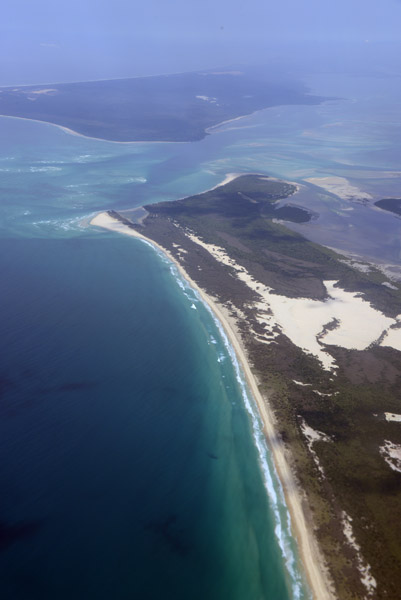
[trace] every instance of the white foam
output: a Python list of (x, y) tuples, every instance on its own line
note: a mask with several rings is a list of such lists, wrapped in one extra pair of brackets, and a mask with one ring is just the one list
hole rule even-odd
[(144, 177), (140, 176), (136, 177), (128, 177), (126, 181), (128, 183), (146, 183), (147, 181), (148, 180)]
[[(147, 240), (139, 240), (150, 246), (164, 262), (170, 264), (170, 270), (180, 288), (186, 292), (190, 291), (197, 301), (201, 302), (212, 318), (219, 332), (222, 341), (233, 366), (235, 375), (244, 404), (246, 410), (250, 417), (254, 442), (258, 452), (260, 464), (275, 526), (274, 531), (291, 583), (291, 591), (293, 600), (300, 600), (303, 594), (303, 582), (301, 574), (297, 568), (297, 559), (293, 549), (294, 539), (292, 535), (292, 528), (291, 517), (286, 504), (283, 489), (274, 464), (271, 460), (262, 424), (255, 401), (248, 389), (245, 376), (242, 371), (236, 354), (222, 325), (210, 307), (202, 298), (198, 291), (192, 288), (188, 282), (182, 276), (175, 265), (168, 259), (164, 253)], [(211, 344), (217, 344), (217, 340), (210, 335)], [(220, 363), (224, 355), (218, 353), (217, 359)]]
[[(209, 306), (205, 302), (204, 305), (212, 317), (219, 331), (224, 344), (232, 362), (245, 407), (251, 419), (254, 440), (259, 456), (260, 462), (264, 477), (264, 482), (270, 502), (270, 506), (272, 510), (275, 523), (275, 533), (287, 570), (291, 577), (292, 597), (296, 600), (301, 599), (302, 587), (302, 578), (296, 567), (297, 561), (291, 546), (292, 537), (291, 532), (292, 527), (290, 515), (285, 503), (284, 493), (274, 465), (268, 458), (269, 454), (260, 418), (256, 407), (247, 387), (246, 381), (234, 350), (228, 339), (223, 327)], [(282, 517), (282, 511), (285, 511), (285, 523)]]
[(29, 171), (33, 173), (38, 172), (55, 172), (63, 170), (61, 169), (63, 168), (54, 166), (38, 167), (33, 167), (33, 166), (29, 168)]
[(45, 219), (31, 222), (32, 225), (40, 228), (44, 226), (50, 227), (52, 229), (58, 231), (68, 231), (81, 230), (86, 228), (85, 222), (89, 220), (93, 216), (93, 212), (92, 214), (82, 215), (76, 217), (64, 219)]

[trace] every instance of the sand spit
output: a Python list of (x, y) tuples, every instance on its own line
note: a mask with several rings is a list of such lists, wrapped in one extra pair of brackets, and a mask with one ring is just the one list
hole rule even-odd
[(211, 191), (227, 184), (234, 180), (243, 175), (243, 173), (227, 173), (224, 180), (215, 186), (207, 190), (207, 191)]
[[(175, 141), (173, 140), (139, 140), (127, 141), (111, 140), (99, 137), (85, 135), (65, 126), (49, 121), (25, 117), (16, 116), (4, 114), (0, 114), (0, 117), (29, 121), (51, 125), (60, 129), (67, 134), (92, 140), (100, 141), (115, 144), (129, 145), (144, 144), (185, 144), (192, 143), (193, 140)], [(247, 113), (238, 117), (217, 123), (209, 127), (204, 130), (205, 135), (207, 135), (216, 132), (212, 131), (229, 122), (238, 120), (260, 111), (255, 111), (252, 113)], [(49, 96), (52, 91), (54, 90), (46, 90)], [(35, 95), (32, 99), (36, 99)], [(196, 143), (199, 140), (194, 140)]]
[(326, 346), (333, 345), (351, 349), (364, 350), (382, 338), (381, 344), (401, 350), (401, 329), (392, 328), (400, 321), (388, 317), (372, 307), (370, 303), (355, 293), (345, 291), (338, 287), (336, 281), (324, 281), (329, 298), (323, 301), (304, 298), (291, 298), (273, 293), (273, 289), (254, 279), (245, 268), (235, 262), (224, 249), (215, 245), (206, 243), (189, 231), (185, 234), (194, 242), (206, 249), (218, 262), (233, 269), (237, 278), (242, 281), (256, 294), (260, 297), (260, 301), (254, 303), (253, 307), (257, 309), (257, 321), (265, 326), (265, 342), (273, 341), (280, 331), (285, 335), (297, 346), (307, 353), (314, 355), (326, 370), (334, 370), (336, 366), (335, 361)]
[[(276, 468), (283, 486), (287, 504), (292, 519), (292, 523), (298, 543), (299, 550), (306, 573), (315, 600), (334, 600), (334, 595), (325, 563), (313, 534), (313, 527), (311, 523), (307, 523), (302, 504), (304, 495), (303, 490), (297, 487), (282, 446), (276, 443), (271, 445), (272, 454)], [(150, 243), (164, 253), (176, 266), (180, 273), (199, 294), (206, 304), (207, 303), (222, 325), (238, 358), (257, 406), (264, 425), (264, 430), (267, 440), (276, 440), (277, 436), (274, 427), (274, 416), (266, 399), (261, 395), (255, 378), (251, 370), (238, 332), (232, 319), (227, 318), (229, 312), (226, 307), (217, 303), (213, 298), (200, 289), (171, 254), (159, 245), (110, 216), (106, 211), (97, 215), (92, 219), (91, 224), (108, 230), (138, 238)]]
[(86, 139), (99, 141), (108, 143), (113, 144), (131, 145), (140, 144), (184, 144), (190, 142), (182, 141), (167, 141), (163, 140), (159, 141), (155, 140), (156, 141), (122, 141), (105, 139), (103, 138), (85, 135), (67, 127), (53, 122), (37, 119), (0, 114), (0, 117), (11, 119), (16, 119), (33, 122), (40, 123), (53, 126), (61, 130), (70, 135), (81, 137)]
[(331, 193), (345, 200), (364, 201), (368, 201), (373, 200), (373, 197), (369, 194), (361, 190), (357, 187), (353, 185), (345, 178), (337, 176), (329, 176), (327, 177), (314, 177), (305, 179), (305, 181), (322, 188)]

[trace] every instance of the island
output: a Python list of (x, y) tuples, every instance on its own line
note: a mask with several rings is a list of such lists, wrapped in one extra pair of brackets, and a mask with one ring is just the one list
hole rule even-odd
[(385, 210), (393, 213), (399, 216), (401, 216), (401, 199), (399, 198), (387, 198), (389, 199), (384, 199), (374, 202), (374, 205), (383, 210)]
[(0, 88), (0, 115), (32, 119), (52, 123), (80, 135), (118, 142), (151, 141), (179, 142), (200, 140), (206, 136), (208, 129), (225, 121), (238, 118), (268, 107), (293, 104), (319, 104), (326, 98), (310, 95), (304, 85), (293, 81), (272, 80), (271, 76), (263, 70), (248, 67), (166, 75), (99, 81), (11, 87)]
[(358, 598), (397, 598), (401, 584), (401, 417), (399, 394), (401, 387), (401, 284), (388, 279), (377, 267), (361, 265), (325, 247), (311, 242), (285, 225), (315, 218), (297, 201), (298, 185), (257, 174), (228, 176), (225, 182), (212, 190), (172, 202), (164, 202), (133, 210), (100, 213), (91, 221), (93, 225), (150, 241), (167, 255), (220, 319), (240, 360), (264, 424), (266, 437), (285, 491), (301, 553), (315, 599), (336, 598), (347, 600)]

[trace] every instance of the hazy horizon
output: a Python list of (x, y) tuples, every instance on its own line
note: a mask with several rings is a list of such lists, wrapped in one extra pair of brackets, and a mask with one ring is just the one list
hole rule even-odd
[(21, 0), (3, 8), (0, 42), (0, 85), (11, 85), (139, 76), (210, 68), (243, 62), (265, 64), (275, 68), (303, 69), (385, 68), (390, 59), (397, 61), (401, 15), (401, 3), (390, 0), (379, 6), (375, 3), (356, 0), (349, 2), (342, 0), (334, 5), (325, 0), (310, 0), (302, 4), (286, 0), (279, 5), (258, 0), (213, 3), (209, 0), (197, 5), (175, 0), (167, 5), (158, 0), (140, 6), (121, 0), (112, 3), (108, 0), (53, 4), (48, 0), (39, 0), (35, 4)]

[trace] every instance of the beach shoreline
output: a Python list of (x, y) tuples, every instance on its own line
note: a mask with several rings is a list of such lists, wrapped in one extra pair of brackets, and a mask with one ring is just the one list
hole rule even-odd
[(60, 129), (66, 133), (81, 138), (114, 144), (132, 145), (135, 144), (184, 144), (198, 142), (208, 136), (218, 132), (214, 132), (211, 130), (232, 121), (239, 120), (252, 115), (260, 110), (248, 113), (235, 118), (220, 122), (205, 129), (203, 138), (196, 140), (186, 140), (182, 141), (166, 140), (141, 140), (125, 141), (111, 140), (99, 137), (85, 135), (65, 126), (50, 121), (4, 114), (0, 114), (0, 117), (20, 120), (29, 121), (51, 125)]
[(56, 127), (60, 129), (69, 135), (86, 139), (115, 144), (133, 145), (134, 144), (181, 144), (190, 143), (190, 141), (174, 141), (160, 140), (126, 141), (110, 140), (98, 137), (84, 135), (74, 130), (62, 125), (49, 121), (42, 120), (25, 117), (14, 116), (12, 115), (0, 114), (1, 118), (15, 119), (19, 120), (28, 121), (50, 125)]
[(334, 596), (327, 567), (313, 532), (313, 524), (305, 514), (303, 507), (305, 495), (304, 491), (296, 481), (287, 456), (287, 451), (282, 444), (278, 444), (273, 412), (268, 399), (260, 392), (256, 378), (249, 365), (249, 359), (238, 331), (235, 326), (235, 321), (229, 314), (227, 307), (217, 301), (195, 283), (182, 266), (165, 248), (123, 223), (106, 212), (100, 212), (90, 221), (90, 225), (102, 228), (114, 232), (138, 238), (149, 243), (166, 256), (176, 267), (180, 274), (199, 295), (221, 324), (234, 350), (245, 377), (263, 424), (264, 433), (283, 489), (288, 509), (291, 517), (292, 529), (298, 544), (298, 550), (308, 583), (315, 600), (334, 600)]

